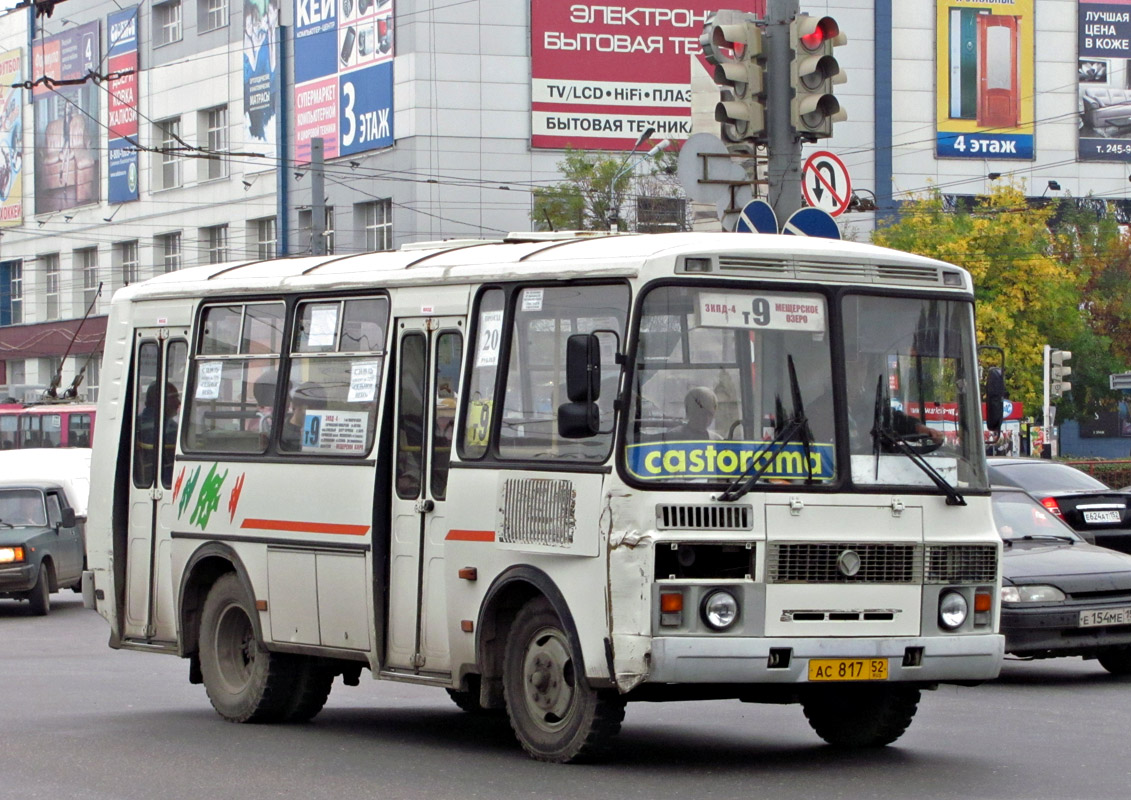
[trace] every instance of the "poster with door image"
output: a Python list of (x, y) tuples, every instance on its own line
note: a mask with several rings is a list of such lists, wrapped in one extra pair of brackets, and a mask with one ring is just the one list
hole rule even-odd
[(1005, 159), (1033, 160), (1034, 156), (1034, 0), (937, 0), (936, 42), (937, 92), (936, 156), (940, 158)]

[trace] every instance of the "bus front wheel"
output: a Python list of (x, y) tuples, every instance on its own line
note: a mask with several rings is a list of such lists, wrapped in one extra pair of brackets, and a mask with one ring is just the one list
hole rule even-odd
[(564, 763), (593, 752), (619, 731), (624, 715), (624, 700), (613, 690), (596, 690), (590, 687), (584, 675), (580, 659), (574, 651), (567, 633), (547, 600), (540, 598), (529, 602), (517, 615), (507, 638), (504, 659), (503, 681), (506, 706), (511, 725), (519, 741), (528, 754), (541, 761)]
[(895, 741), (905, 732), (916, 712), (921, 693), (917, 688), (891, 687), (842, 686), (816, 689), (802, 699), (804, 713), (814, 731), (829, 744), (845, 748), (883, 747)]
[(200, 647), (200, 663), (204, 686), (214, 709), (225, 719), (232, 722), (277, 722), (286, 715), (292, 692), (293, 676), (285, 657), (269, 652), (256, 637), (252, 617), (255, 607), (235, 574), (228, 573), (217, 580), (207, 595), (201, 618)]

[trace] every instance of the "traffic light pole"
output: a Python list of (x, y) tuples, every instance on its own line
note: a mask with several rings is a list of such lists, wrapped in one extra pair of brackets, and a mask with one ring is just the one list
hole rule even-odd
[(766, 57), (766, 116), (768, 163), (767, 167), (768, 201), (773, 208), (778, 220), (784, 221), (803, 206), (802, 198), (801, 167), (802, 145), (795, 137), (791, 125), (790, 105), (792, 92), (790, 69), (792, 54), (790, 43), (790, 22), (799, 12), (799, 0), (767, 0), (764, 42)]

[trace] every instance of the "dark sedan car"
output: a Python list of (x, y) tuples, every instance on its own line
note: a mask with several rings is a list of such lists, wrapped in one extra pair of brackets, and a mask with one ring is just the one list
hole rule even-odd
[(1087, 541), (1126, 553), (1131, 553), (1131, 494), (1110, 488), (1098, 480), (1071, 466), (1040, 459), (995, 457), (987, 459), (991, 484), (1020, 487), (1034, 496), (1052, 513), (1083, 535)]
[(1112, 674), (1131, 675), (1131, 556), (1090, 545), (1027, 493), (1013, 488), (995, 488), (993, 494), (993, 514), (1004, 545), (1002, 566), (1001, 629), (1006, 638), (1006, 653), (1029, 658), (1076, 656), (1096, 659)]
[(84, 561), (83, 528), (68, 500), (63, 485), (49, 482), (27, 481), (14, 485), (9, 482), (0, 487), (0, 597), (28, 599), (33, 614), (44, 615), (50, 611), (50, 594), (61, 588), (76, 588), (80, 587)]

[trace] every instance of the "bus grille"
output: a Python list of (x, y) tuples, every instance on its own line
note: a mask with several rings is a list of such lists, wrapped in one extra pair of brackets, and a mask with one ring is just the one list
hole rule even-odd
[[(885, 543), (775, 543), (769, 547), (766, 567), (767, 583), (877, 583), (916, 584), (922, 581), (922, 551), (920, 545)], [(853, 552), (857, 558), (846, 555)]]
[(926, 582), (933, 584), (976, 583), (994, 583), (997, 577), (997, 548), (992, 545), (928, 545), (926, 549)]
[(752, 529), (752, 509), (750, 505), (721, 504), (717, 505), (675, 504), (658, 504), (656, 508), (657, 522), (657, 529), (662, 530), (678, 529), (687, 530), (708, 530), (713, 531), (728, 530), (743, 531)]
[(503, 486), (502, 517), (498, 541), (504, 543), (568, 547), (573, 544), (576, 528), (576, 497), (571, 481), (560, 479), (507, 479)]

